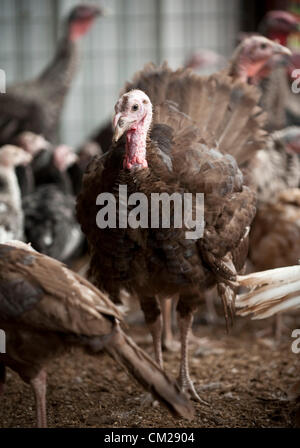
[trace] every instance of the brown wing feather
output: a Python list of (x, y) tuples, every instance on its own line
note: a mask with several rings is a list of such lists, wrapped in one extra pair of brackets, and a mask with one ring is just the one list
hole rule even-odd
[[(5, 262), (1, 258), (1, 268), (4, 278), (11, 275), (11, 268), (15, 277), (21, 278), (38, 291), (42, 292), (42, 296), (39, 295), (34, 306), (22, 313), (19, 317), (20, 323), (48, 331), (73, 332), (77, 334), (94, 335), (106, 334), (110, 330), (114, 318), (122, 319), (120, 312), (109, 300), (106, 295), (97, 289), (86, 280), (68, 269), (61, 263), (51, 258), (28, 249), (13, 248), (10, 252), (7, 252)], [(18, 301), (27, 300), (26, 296), (21, 298), (22, 290), (25, 295), (27, 290), (23, 288), (19, 293)]]

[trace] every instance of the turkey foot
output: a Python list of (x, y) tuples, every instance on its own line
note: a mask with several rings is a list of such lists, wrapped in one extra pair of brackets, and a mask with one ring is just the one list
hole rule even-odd
[(179, 384), (181, 390), (187, 394), (193, 400), (203, 404), (209, 407), (209, 403), (208, 403), (201, 398), (197, 392), (193, 383), (189, 376), (185, 376), (181, 374), (178, 380)]

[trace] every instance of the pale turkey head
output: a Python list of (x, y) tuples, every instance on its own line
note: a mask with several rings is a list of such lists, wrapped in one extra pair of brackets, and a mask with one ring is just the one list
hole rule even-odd
[[(268, 39), (262, 36), (252, 36), (242, 41), (240, 44), (234, 54), (234, 60), (236, 72), (239, 74), (242, 80), (246, 81), (250, 78), (254, 78), (271, 59), (277, 56), (290, 57), (292, 52), (286, 47)], [(261, 72), (262, 76), (267, 76), (268, 73)]]
[[(131, 131), (135, 132), (139, 130), (148, 130), (149, 129), (152, 118), (152, 105), (148, 96), (142, 90), (133, 90), (122, 95), (115, 106), (115, 115), (113, 120), (114, 134), (114, 140), (116, 143), (125, 132)], [(148, 129), (146, 127), (148, 124)]]
[(51, 144), (41, 135), (39, 135), (29, 131), (25, 131), (18, 135), (18, 136), (16, 140), (17, 145), (21, 147), (27, 152), (33, 156), (33, 157), (43, 150), (47, 150), (51, 148)]
[(122, 95), (115, 106), (115, 115), (113, 121), (114, 134), (113, 141), (116, 142), (120, 139), (122, 135), (126, 133), (126, 155), (124, 163), (124, 167), (130, 169), (134, 167), (147, 167), (147, 163), (145, 158), (146, 154), (146, 142), (148, 131), (149, 131), (152, 119), (152, 105), (148, 96), (142, 90), (133, 90)]
[(64, 172), (72, 165), (78, 160), (78, 157), (73, 150), (73, 148), (63, 144), (57, 146), (54, 150), (53, 155), (53, 162), (56, 167), (60, 172)]
[(28, 165), (31, 161), (32, 160), (32, 156), (21, 148), (17, 146), (11, 145), (6, 145), (0, 148), (0, 165), (3, 166), (12, 168), (16, 166), (24, 165)]

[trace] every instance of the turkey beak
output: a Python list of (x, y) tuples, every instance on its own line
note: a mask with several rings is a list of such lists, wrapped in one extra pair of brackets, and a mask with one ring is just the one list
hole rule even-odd
[(275, 45), (274, 43), (274, 54), (279, 54), (287, 56), (291, 56), (292, 54), (292, 52), (286, 47), (282, 45), (276, 43)]
[(113, 137), (113, 141), (115, 144), (130, 127), (132, 125), (133, 121), (128, 119), (127, 117), (123, 116), (119, 113), (115, 115), (113, 122), (114, 133)]

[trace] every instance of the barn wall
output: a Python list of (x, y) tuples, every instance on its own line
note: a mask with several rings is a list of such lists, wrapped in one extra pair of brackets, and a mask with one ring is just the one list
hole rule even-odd
[[(111, 10), (111, 15), (98, 20), (89, 35), (84, 37), (82, 44), (82, 63), (66, 105), (61, 130), (61, 140), (69, 144), (77, 145), (96, 127), (110, 116), (119, 91), (125, 80), (129, 78), (148, 61), (160, 62), (167, 59), (174, 68), (182, 64), (193, 51), (199, 48), (208, 48), (227, 56), (231, 53), (239, 25), (241, 0), (102, 0), (94, 2), (105, 6)], [(30, 78), (39, 73), (51, 57), (62, 28), (62, 19), (72, 6), (79, 2), (75, 0), (0, 0), (0, 29), (1, 35), (0, 58), (0, 68), (5, 70), (8, 84)]]

